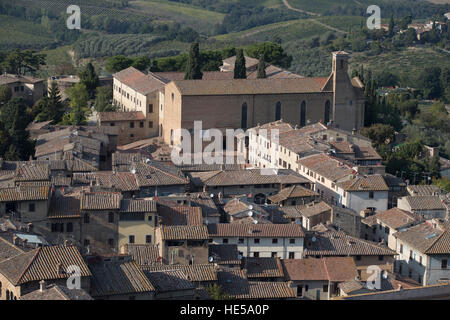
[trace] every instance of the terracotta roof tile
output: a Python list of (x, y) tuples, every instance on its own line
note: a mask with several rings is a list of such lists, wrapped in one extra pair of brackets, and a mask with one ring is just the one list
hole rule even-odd
[(162, 240), (205, 240), (209, 239), (209, 236), (207, 227), (203, 225), (199, 226), (161, 226), (162, 236)]
[(120, 193), (97, 192), (97, 193), (81, 193), (80, 206), (81, 210), (112, 210), (116, 209), (116, 210), (120, 209), (120, 204), (122, 196)]
[(116, 295), (146, 293), (155, 291), (155, 289), (136, 262), (132, 261), (127, 262), (111, 261), (105, 261), (98, 263), (90, 263), (89, 267), (92, 273), (92, 297), (98, 297)]

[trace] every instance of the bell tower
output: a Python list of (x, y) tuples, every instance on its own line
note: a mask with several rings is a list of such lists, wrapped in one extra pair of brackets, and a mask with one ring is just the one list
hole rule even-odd
[(350, 56), (347, 52), (341, 51), (333, 52), (332, 70), (333, 88), (333, 96), (332, 117), (334, 125), (335, 125), (344, 130), (351, 131), (354, 129), (359, 129), (363, 124), (363, 105), (355, 87), (353, 86), (352, 81), (348, 75), (348, 65)]

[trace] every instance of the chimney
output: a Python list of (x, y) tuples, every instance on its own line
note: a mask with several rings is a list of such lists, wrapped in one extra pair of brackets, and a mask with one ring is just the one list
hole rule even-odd
[(67, 240), (64, 240), (64, 246), (67, 247), (69, 246), (69, 240), (65, 239)]
[(33, 224), (32, 223), (28, 223), (27, 226), (27, 232), (29, 233), (33, 231)]
[(356, 128), (353, 128), (352, 130), (352, 134), (353, 136), (356, 135)]
[(15, 234), (13, 237), (13, 244), (15, 245), (19, 245), (19, 239)]
[(22, 242), (23, 247), (26, 247), (28, 239), (27, 241), (27, 239), (23, 239)]
[(59, 262), (56, 266), (57, 270), (56, 270), (58, 275), (61, 275), (62, 273), (62, 264), (60, 263)]
[(400, 291), (403, 289), (401, 284), (399, 284), (397, 290)]
[(42, 280), (39, 282), (40, 286), (40, 292), (43, 292), (44, 291), (46, 282), (43, 280)]

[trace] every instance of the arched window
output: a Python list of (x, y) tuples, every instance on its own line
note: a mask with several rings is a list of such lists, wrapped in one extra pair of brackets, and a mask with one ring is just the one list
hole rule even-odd
[(10, 300), (10, 294), (9, 290), (6, 290), (6, 300)]
[(163, 137), (163, 126), (164, 125), (160, 124), (160, 137)]
[(304, 100), (301, 104), (300, 119), (300, 126), (305, 126), (306, 124), (306, 103)]
[(247, 129), (247, 103), (243, 103), (241, 110), (241, 128), (243, 129)]
[(281, 118), (281, 102), (277, 102), (276, 105), (275, 120), (276, 121), (280, 120)]
[(173, 129), (171, 129), (170, 136), (170, 143), (173, 147), (174, 141), (174, 133)]
[(325, 105), (324, 122), (326, 124), (328, 124), (330, 121), (330, 113), (331, 105), (330, 100), (327, 100)]

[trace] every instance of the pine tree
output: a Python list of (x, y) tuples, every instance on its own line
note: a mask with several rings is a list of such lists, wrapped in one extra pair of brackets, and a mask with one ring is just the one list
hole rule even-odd
[(244, 54), (243, 49), (238, 49), (236, 57), (234, 72), (234, 79), (246, 79), (246, 66)]
[(64, 114), (65, 107), (61, 100), (60, 93), (57, 83), (53, 81), (50, 86), (49, 91), (49, 96), (42, 99), (36, 104), (40, 106), (40, 110), (35, 119), (38, 122), (49, 121), (53, 124), (57, 124), (61, 122)]
[(203, 74), (201, 71), (200, 55), (199, 50), (199, 44), (194, 42), (191, 46), (190, 50), (187, 64), (186, 69), (185, 80), (198, 80), (202, 79)]
[(266, 69), (266, 65), (265, 61), (264, 54), (261, 54), (259, 60), (258, 69), (257, 78), (262, 79), (260, 78), (265, 78), (267, 77), (265, 69)]

